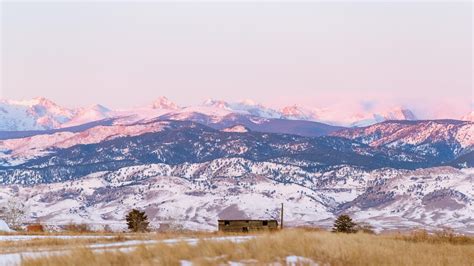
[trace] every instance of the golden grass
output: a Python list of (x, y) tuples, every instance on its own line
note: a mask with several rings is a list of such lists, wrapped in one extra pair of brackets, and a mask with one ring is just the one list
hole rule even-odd
[[(132, 240), (160, 240), (183, 237), (190, 238), (200, 238), (221, 236), (225, 235), (219, 232), (184, 231), (176, 232), (169, 231), (160, 233), (121, 233), (99, 232), (96, 231), (88, 233), (75, 231), (65, 231), (63, 232), (17, 232), (3, 235), (22, 236), (41, 236), (42, 238), (15, 241), (0, 241), (0, 254), (4, 253), (25, 252), (43, 250), (55, 251), (76, 248), (80, 248), (90, 244), (107, 243), (122, 242)], [(71, 238), (65, 239), (53, 238), (56, 236), (64, 236), (83, 237), (91, 236), (91, 238)]]
[(407, 234), (400, 234), (395, 237), (406, 241), (418, 242), (433, 243), (440, 243), (463, 244), (474, 244), (474, 238), (472, 237), (457, 234), (453, 231), (449, 229), (442, 229), (444, 230), (437, 231), (433, 233), (429, 233), (428, 231), (424, 230), (415, 230)]
[(30, 251), (34, 251), (39, 249), (44, 250), (62, 248), (60, 249), (70, 248), (76, 246), (82, 246), (90, 244), (103, 243), (110, 243), (128, 240), (124, 236), (118, 235), (111, 238), (75, 238), (69, 239), (47, 238), (41, 238), (25, 240), (15, 241), (0, 241), (0, 254), (5, 253), (21, 252)]
[(222, 242), (203, 240), (197, 245), (182, 243), (171, 245), (161, 244), (146, 246), (139, 246), (133, 251), (125, 253), (116, 251), (94, 252), (88, 249), (80, 249), (62, 256), (23, 260), (23, 265), (49, 265), (53, 266), (60, 265), (179, 265), (181, 260), (191, 261), (197, 265), (217, 265), (231, 261), (238, 262), (248, 262), (253, 265), (264, 265), (277, 262), (283, 262), (287, 256), (294, 255), (309, 258), (321, 265), (474, 265), (474, 246), (472, 239), (468, 237), (469, 241), (453, 241), (442, 237), (436, 240), (436, 236), (425, 238), (396, 235), (340, 234), (300, 229), (280, 231), (273, 233), (260, 234), (255, 238), (242, 243)]

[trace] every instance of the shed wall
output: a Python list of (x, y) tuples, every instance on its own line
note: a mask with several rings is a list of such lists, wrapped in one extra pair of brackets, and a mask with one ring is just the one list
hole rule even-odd
[(242, 232), (253, 231), (270, 230), (274, 230), (278, 229), (278, 222), (275, 220), (218, 220), (218, 227), (219, 231), (228, 232)]

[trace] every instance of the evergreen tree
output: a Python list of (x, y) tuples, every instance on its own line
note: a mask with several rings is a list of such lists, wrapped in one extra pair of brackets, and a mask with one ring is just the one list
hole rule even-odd
[(145, 213), (140, 211), (136, 209), (131, 210), (126, 216), (126, 219), (128, 227), (132, 232), (143, 232), (148, 231), (148, 228), (149, 224), (147, 215)]
[(332, 232), (354, 233), (357, 232), (356, 228), (355, 228), (357, 224), (353, 222), (353, 221), (350, 216), (346, 215), (340, 215), (336, 220), (334, 223), (332, 230)]

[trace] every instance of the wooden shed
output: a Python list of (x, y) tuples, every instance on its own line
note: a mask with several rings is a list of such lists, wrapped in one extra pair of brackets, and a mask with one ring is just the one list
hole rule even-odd
[(274, 230), (278, 229), (278, 224), (277, 220), (254, 220), (249, 219), (245, 220), (218, 220), (218, 230), (224, 232), (248, 232), (255, 231), (270, 230)]

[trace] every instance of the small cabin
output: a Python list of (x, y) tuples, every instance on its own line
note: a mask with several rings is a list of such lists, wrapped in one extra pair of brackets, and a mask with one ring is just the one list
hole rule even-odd
[(277, 220), (252, 220), (246, 219), (248, 220), (218, 220), (218, 231), (225, 232), (248, 232), (257, 231), (270, 230), (274, 230), (278, 229), (278, 224)]

